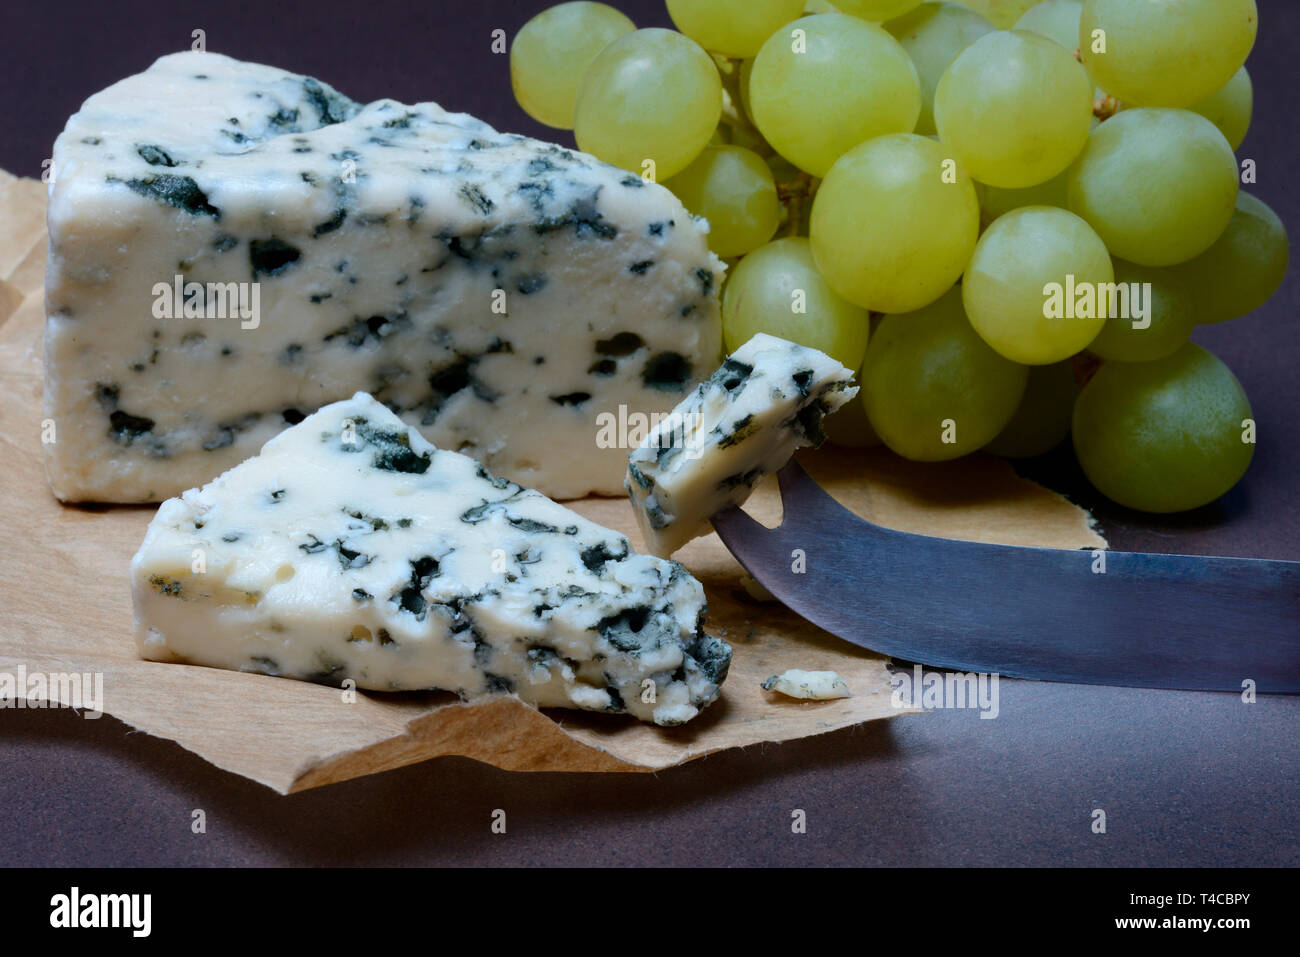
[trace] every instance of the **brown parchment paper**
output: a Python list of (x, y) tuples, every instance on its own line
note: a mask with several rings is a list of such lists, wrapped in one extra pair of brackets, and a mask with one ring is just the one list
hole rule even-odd
[[(350, 703), (338, 689), (269, 677), (137, 659), (127, 571), (154, 510), (150, 507), (72, 507), (59, 505), (48, 490), (40, 460), (45, 186), (0, 171), (0, 543), (0, 672), (103, 673), (103, 709), (136, 729), (174, 740), (212, 763), (286, 794), (447, 754), (468, 756), (505, 769), (539, 771), (645, 771), (669, 767), (720, 749), (799, 738), (901, 713), (892, 707), (885, 660), (836, 639), (775, 603), (752, 600), (738, 584), (743, 571), (714, 535), (693, 542), (675, 556), (704, 582), (710, 603), (708, 627), (732, 643), (735, 658), (720, 700), (683, 728), (662, 729), (622, 716), (537, 710), (508, 695), (466, 704), (447, 694), (356, 694)], [(803, 459), (807, 468), (844, 506), (882, 525), (955, 538), (1069, 548), (1106, 547), (1085, 513), (1057, 495), (1015, 476), (1006, 463), (979, 456), (935, 467), (907, 463), (881, 450), (849, 451), (826, 448)], [(801, 703), (760, 689), (764, 677), (790, 668), (837, 670), (851, 687), (851, 698)], [(577, 511), (642, 543), (628, 505), (620, 499), (588, 499), (571, 504)], [(780, 519), (779, 496), (771, 482), (757, 492), (746, 509), (770, 526)]]

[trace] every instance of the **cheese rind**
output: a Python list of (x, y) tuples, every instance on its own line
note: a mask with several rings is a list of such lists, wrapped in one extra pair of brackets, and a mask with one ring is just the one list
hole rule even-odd
[(89, 98), (56, 141), (48, 223), (45, 415), (55, 422), (57, 440), (45, 446), (50, 485), (65, 500), (156, 501), (201, 483), (256, 452), (267, 439), (323, 405), (366, 390), (442, 447), (466, 452), (494, 471), (558, 497), (619, 492), (627, 450), (598, 445), (596, 421), (600, 412), (662, 412), (713, 368), (721, 351), (717, 290), (723, 266), (707, 249), (705, 230), (666, 189), (580, 153), (520, 136), (502, 134), (466, 114), (384, 100), (361, 106), (313, 79), (211, 53), (177, 53)]
[(644, 441), (629, 454), (625, 486), (649, 551), (665, 559), (693, 538), (709, 533), (708, 519), (721, 510), (744, 503), (757, 483), (786, 464), (797, 448), (823, 442), (822, 419), (857, 394), (852, 372), (821, 352), (765, 334), (758, 334), (733, 353), (707, 382), (702, 383), (647, 435)]
[(510, 691), (534, 705), (629, 713), (664, 726), (686, 722), (716, 698), (730, 662), (731, 647), (704, 631), (705, 600), (701, 585), (680, 564), (634, 553), (627, 539), (528, 489), (496, 477), (467, 456), (436, 449), (371, 397), (361, 394), (322, 409), (270, 441), (259, 454), (204, 486), (162, 503), (131, 566), (137, 637), (142, 657), (334, 683), (351, 678), (359, 688), (377, 690), (446, 689), (467, 697)]

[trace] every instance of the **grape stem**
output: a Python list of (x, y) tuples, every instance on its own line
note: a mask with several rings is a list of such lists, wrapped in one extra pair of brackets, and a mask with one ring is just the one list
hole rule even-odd
[[(1122, 109), (1122, 103), (1114, 97), (1102, 91), (1098, 91), (1102, 95), (1094, 97), (1093, 106), (1093, 114), (1100, 121), (1104, 121), (1114, 115)], [(1080, 48), (1076, 48), (1073, 53), (1074, 58), (1079, 62), (1084, 63)]]
[(734, 130), (742, 130), (764, 144), (765, 140), (749, 118), (745, 113), (739, 87), (740, 61), (714, 54), (714, 59), (718, 69), (724, 92), (721, 121)]
[(785, 236), (790, 237), (802, 235), (803, 216), (805, 208), (811, 201), (821, 181), (804, 172), (800, 172), (793, 183), (776, 183), (778, 197), (786, 212)]
[(1085, 350), (1072, 357), (1072, 372), (1077, 388), (1082, 389), (1092, 378), (1100, 368), (1102, 364), (1102, 360), (1094, 354)]
[(1093, 114), (1101, 121), (1108, 119), (1121, 110), (1121, 103), (1114, 97), (1106, 93), (1102, 92), (1100, 96), (1096, 97), (1093, 104)]

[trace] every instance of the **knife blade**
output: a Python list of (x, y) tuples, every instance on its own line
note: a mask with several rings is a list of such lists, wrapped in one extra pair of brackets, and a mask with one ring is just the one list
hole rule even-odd
[(777, 473), (786, 517), (778, 528), (767, 529), (736, 507), (714, 515), (713, 526), (726, 546), (754, 578), (800, 616), (847, 641), (885, 655), (951, 670), (1058, 681), (1176, 689), (1242, 691), (1251, 681), (1258, 692), (1300, 693), (1300, 562), (1259, 559), (1037, 548), (951, 540), (887, 529), (861, 519), (837, 503), (794, 461)]

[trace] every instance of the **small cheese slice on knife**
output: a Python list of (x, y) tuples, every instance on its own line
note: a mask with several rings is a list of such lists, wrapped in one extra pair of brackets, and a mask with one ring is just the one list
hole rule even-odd
[(825, 439), (821, 421), (858, 393), (851, 371), (821, 352), (766, 334), (757, 334), (727, 358), (722, 366), (655, 426), (630, 456), (625, 484), (649, 551), (665, 559), (693, 538), (709, 533), (709, 517), (728, 507), (743, 504), (760, 481), (786, 464), (798, 447), (820, 445)]

